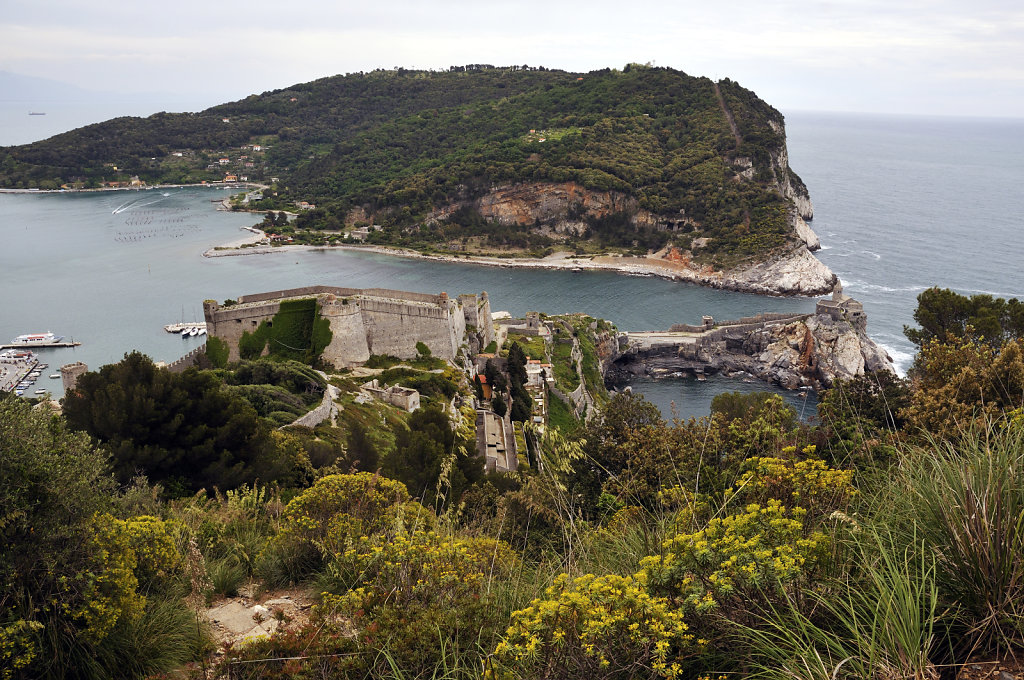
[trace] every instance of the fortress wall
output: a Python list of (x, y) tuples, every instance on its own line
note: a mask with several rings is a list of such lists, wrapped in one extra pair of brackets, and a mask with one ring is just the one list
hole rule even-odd
[(357, 290), (355, 294), (373, 297), (380, 297), (389, 298), (434, 304), (439, 304), (442, 300), (441, 295), (419, 293), (389, 289), (372, 288)]
[(486, 347), (489, 343), (495, 339), (494, 332), (494, 324), (491, 312), (491, 307), (487, 293), (483, 292), (476, 300), (477, 308), (477, 323), (475, 324), (482, 337), (483, 342), (482, 347)]
[(240, 357), (238, 347), (243, 332), (251, 333), (256, 330), (260, 323), (265, 320), (271, 320), (280, 308), (280, 301), (276, 300), (262, 304), (241, 307), (239, 306), (221, 307), (215, 303), (204, 303), (204, 314), (207, 325), (207, 333), (226, 342), (229, 349), (228, 361), (238, 361)]
[(299, 288), (240, 296), (238, 305), (222, 307), (212, 300), (204, 303), (208, 334), (227, 342), (230, 362), (239, 360), (238, 344), (244, 332), (253, 332), (263, 320), (272, 320), (284, 299), (318, 297), (321, 315), (329, 320), (333, 337), (322, 356), (327, 361), (340, 367), (364, 363), (372, 354), (390, 354), (404, 359), (416, 356), (416, 342), (424, 342), (437, 357), (454, 360), (466, 334), (467, 316), (476, 319), (476, 325), (489, 343), (493, 336), (493, 322), (485, 292), (480, 296), (466, 296), (465, 305), (444, 295), (405, 292), (388, 289), (361, 289), (326, 286), (308, 286)]
[(333, 339), (321, 355), (323, 359), (339, 368), (363, 363), (369, 359), (370, 353), (367, 341), (367, 333), (363, 321), (361, 307), (357, 300), (344, 301), (328, 294), (321, 302), (321, 316), (329, 321)]
[(465, 328), (465, 321), (461, 309), (455, 309), (455, 315), (450, 305), (440, 306), (395, 302), (371, 298), (359, 300), (370, 354), (390, 354), (404, 359), (416, 357), (416, 342), (424, 342), (435, 356), (447, 359), (453, 359), (458, 350), (460, 340)]
[(241, 296), (237, 299), (239, 304), (261, 302), (273, 300), (279, 300), (292, 297), (311, 297), (316, 296), (322, 293), (333, 293), (337, 295), (351, 295), (359, 293), (359, 289), (346, 289), (323, 286), (308, 286), (305, 287), (260, 293)]
[(479, 330), (480, 326), (477, 297), (476, 295), (468, 294), (458, 295), (458, 299), (463, 308), (466, 324), (468, 326), (473, 326)]
[(409, 292), (390, 289), (375, 288), (363, 289), (318, 285), (239, 296), (238, 303), (249, 303), (295, 297), (310, 297), (322, 294), (332, 294), (339, 297), (364, 296), (390, 298), (436, 304), (441, 301), (440, 295)]

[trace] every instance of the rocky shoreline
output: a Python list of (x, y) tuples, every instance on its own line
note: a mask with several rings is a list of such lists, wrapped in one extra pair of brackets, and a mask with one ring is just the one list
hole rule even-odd
[(368, 245), (311, 246), (307, 245), (252, 246), (262, 237), (255, 235), (246, 239), (209, 249), (203, 253), (204, 257), (263, 255), (287, 252), (344, 250), (368, 252), (392, 256), (465, 264), (513, 268), (551, 269), (577, 271), (609, 271), (635, 276), (655, 276), (715, 288), (776, 296), (808, 296), (826, 294), (832, 291), (839, 281), (834, 273), (812, 255), (806, 246), (802, 245), (792, 252), (755, 265), (732, 271), (703, 271), (656, 256), (634, 257), (613, 255), (586, 257), (577, 257), (567, 252), (558, 252), (544, 258), (511, 258), (426, 254), (406, 249)]
[(634, 376), (671, 377), (682, 373), (697, 376), (718, 373), (756, 378), (786, 389), (818, 389), (831, 387), (834, 382), (881, 371), (895, 372), (891, 359), (866, 333), (866, 317), (852, 318), (844, 312), (836, 313), (819, 303), (816, 313), (749, 323), (728, 322), (702, 332), (627, 333), (622, 337), (620, 353), (606, 366), (605, 377), (608, 383), (628, 382)]

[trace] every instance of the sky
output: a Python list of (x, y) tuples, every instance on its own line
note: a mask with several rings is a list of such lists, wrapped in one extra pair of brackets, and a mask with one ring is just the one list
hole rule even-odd
[(59, 81), (85, 89), (116, 93), (119, 98), (158, 101), (165, 110), (191, 110), (334, 74), (393, 67), (445, 69), (456, 63), (525, 64), (579, 71), (649, 62), (716, 79), (728, 77), (749, 88), (778, 109), (967, 116), (1024, 117), (1024, 2), (1017, 0), (838, 0), (831, 2), (780, 0), (630, 0), (575, 2), (524, 0), (359, 0), (232, 1), (184, 0), (163, 3), (117, 0), (1, 0), (0, 10), (0, 71)]

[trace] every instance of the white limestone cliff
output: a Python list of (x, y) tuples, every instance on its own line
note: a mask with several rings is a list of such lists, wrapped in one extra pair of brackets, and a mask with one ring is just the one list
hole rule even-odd
[(791, 252), (753, 265), (730, 272), (728, 278), (735, 283), (735, 288), (755, 292), (763, 292), (771, 294), (816, 295), (831, 292), (839, 280), (837, 276), (825, 265), (810, 253), (808, 246), (804, 245)]

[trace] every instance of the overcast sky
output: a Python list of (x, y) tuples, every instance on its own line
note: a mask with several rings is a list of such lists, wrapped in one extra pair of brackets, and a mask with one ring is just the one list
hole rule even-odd
[(283, 0), (146, 2), (141, 0), (1, 0), (0, 5), (0, 70), (58, 80), (93, 90), (170, 93), (195, 109), (195, 102), (216, 103), (329, 75), (383, 67), (436, 68), (468, 63), (527, 64), (582, 71), (646, 61), (713, 78), (731, 77), (780, 109), (923, 114), (1024, 117), (1024, 2), (1017, 0), (838, 0), (834, 2), (754, 0), (629, 0), (577, 2), (521, 0), (359, 0)]

